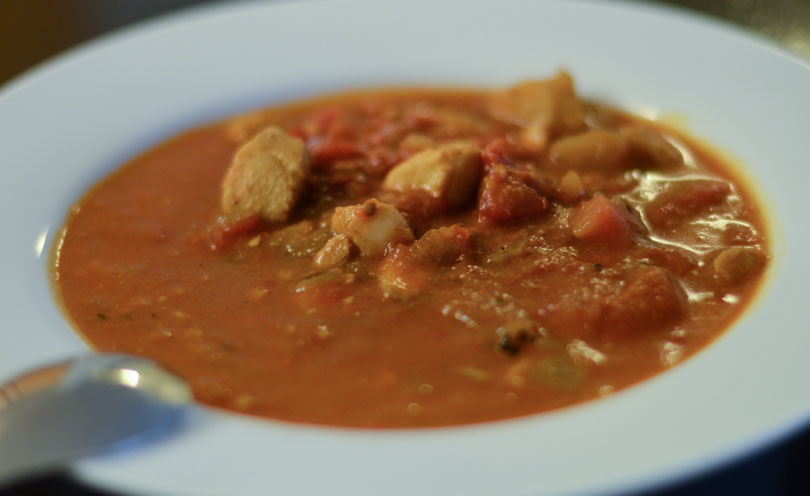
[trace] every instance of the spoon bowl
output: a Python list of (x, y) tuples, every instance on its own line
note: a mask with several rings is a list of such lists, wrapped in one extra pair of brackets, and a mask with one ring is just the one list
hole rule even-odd
[(189, 387), (183, 380), (149, 360), (132, 356), (113, 354), (97, 354), (77, 358), (41, 367), (21, 375), (0, 386), (0, 485), (64, 465), (79, 457), (138, 446), (171, 433), (180, 425), (193, 398)]

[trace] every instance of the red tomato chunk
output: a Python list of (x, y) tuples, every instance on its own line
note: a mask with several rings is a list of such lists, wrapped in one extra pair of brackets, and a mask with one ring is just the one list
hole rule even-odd
[(602, 195), (598, 194), (591, 199), (581, 204), (573, 210), (569, 218), (569, 222), (574, 236), (585, 241), (629, 241), (639, 228), (637, 221), (627, 207), (622, 206)]

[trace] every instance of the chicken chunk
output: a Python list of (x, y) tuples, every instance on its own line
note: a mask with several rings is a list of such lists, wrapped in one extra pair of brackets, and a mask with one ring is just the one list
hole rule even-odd
[(614, 172), (623, 169), (627, 164), (627, 159), (629, 147), (625, 136), (615, 131), (596, 129), (559, 139), (552, 144), (549, 149), (550, 164), (561, 170)]
[(448, 207), (455, 208), (464, 203), (474, 192), (481, 174), (480, 148), (472, 142), (458, 141), (422, 151), (397, 165), (387, 174), (383, 186), (386, 190), (393, 191), (423, 190), (434, 198), (442, 200)]
[(414, 241), (414, 236), (403, 215), (393, 206), (374, 199), (368, 199), (363, 204), (336, 208), (331, 220), (331, 226), (332, 230), (347, 237), (353, 244), (357, 246), (362, 254), (368, 256), (378, 256), (383, 255), (389, 246)]
[(759, 272), (764, 265), (765, 259), (761, 252), (754, 248), (747, 247), (735, 246), (726, 249), (719, 253), (713, 262), (714, 273), (719, 280), (726, 283), (738, 284), (746, 281), (752, 278), (752, 276)]
[(303, 188), (305, 179), (310, 169), (310, 160), (304, 141), (291, 136), (278, 127), (271, 126), (264, 129), (238, 149), (227, 172), (222, 185), (221, 207), (226, 214), (257, 215), (262, 219), (269, 222), (282, 222), (287, 219)]
[(576, 96), (571, 75), (561, 70), (555, 77), (545, 80), (527, 81), (495, 94), (489, 100), (489, 111), (496, 119), (523, 127), (520, 137), (520, 144), (529, 151), (538, 152), (544, 151), (552, 139), (561, 135), (585, 129), (584, 111)]
[(419, 295), (428, 284), (430, 279), (430, 269), (426, 266), (414, 263), (407, 246), (400, 245), (384, 258), (377, 271), (378, 284), (385, 298), (405, 301), (410, 300)]
[(683, 157), (680, 151), (661, 134), (652, 130), (639, 125), (630, 125), (619, 128), (619, 133), (627, 139), (631, 152), (640, 162), (660, 167), (679, 165), (683, 163)]
[(326, 269), (343, 265), (349, 259), (351, 252), (351, 244), (347, 237), (343, 235), (338, 235), (333, 237), (324, 245), (322, 249), (317, 252), (313, 260), (313, 266), (318, 269)]
[(452, 265), (463, 255), (470, 251), (470, 234), (468, 230), (458, 225), (428, 229), (410, 248), (410, 255), (415, 263), (431, 265)]

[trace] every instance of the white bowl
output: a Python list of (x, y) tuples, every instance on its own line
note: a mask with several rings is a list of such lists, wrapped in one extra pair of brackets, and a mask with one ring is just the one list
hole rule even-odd
[(0, 91), (0, 172), (2, 219), (0, 306), (4, 326), (0, 333), (0, 376), (87, 349), (64, 322), (49, 293), (44, 254), (68, 207), (91, 185), (128, 158), (182, 129), (243, 110), (327, 90), (387, 84), (505, 85), (525, 77), (549, 75), (562, 65), (573, 73), (583, 95), (650, 113), (672, 112), (687, 117), (691, 132), (739, 156), (766, 206), (773, 232), (775, 256), (762, 297), (724, 337), (675, 369), (605, 399), (538, 416), (464, 427), (403, 431), (333, 429), (259, 420), (197, 408), (188, 429), (164, 444), (118, 456), (93, 458), (77, 465), (76, 474), (84, 480), (123, 491), (166, 494), (500, 494), (610, 493), (650, 487), (713, 468), (787, 435), (810, 420), (810, 394), (802, 381), (810, 375), (810, 326), (807, 282), (810, 278), (807, 177), (810, 122), (810, 72), (806, 63), (735, 29), (666, 9), (614, 2), (368, 2), (345, 3), (245, 3), (200, 8), (125, 30), (74, 50), (12, 82)]

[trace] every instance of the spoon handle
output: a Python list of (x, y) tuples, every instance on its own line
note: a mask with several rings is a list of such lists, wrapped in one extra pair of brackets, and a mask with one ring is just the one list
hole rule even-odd
[(63, 409), (57, 394), (52, 391), (41, 391), (32, 395), (27, 395), (24, 400), (15, 399), (14, 403), (4, 408), (0, 414), (0, 484), (9, 483), (33, 474), (58, 466), (65, 448), (59, 446), (60, 438), (53, 436), (64, 427), (61, 422), (54, 422), (54, 417), (58, 417), (57, 412)]

